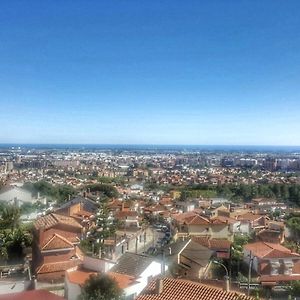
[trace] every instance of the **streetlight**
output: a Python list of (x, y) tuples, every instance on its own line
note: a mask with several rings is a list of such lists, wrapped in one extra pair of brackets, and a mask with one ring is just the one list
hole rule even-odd
[(229, 273), (227, 267), (222, 263), (216, 260), (211, 260), (212, 263), (222, 266), (225, 269), (226, 275), (224, 278), (225, 278), (225, 289), (227, 292), (230, 291), (229, 275)]

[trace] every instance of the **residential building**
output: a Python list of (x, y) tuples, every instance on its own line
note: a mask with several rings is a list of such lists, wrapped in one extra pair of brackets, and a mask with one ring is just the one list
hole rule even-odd
[(80, 259), (82, 255), (81, 251), (77, 246), (82, 235), (82, 226), (72, 217), (51, 213), (36, 220), (34, 224), (33, 256), (33, 268), (38, 280), (43, 281), (63, 281), (65, 270), (78, 265), (81, 261)]
[(295, 280), (300, 280), (300, 254), (292, 252), (287, 248), (279, 244), (263, 242), (259, 241), (260, 242), (251, 243), (244, 246), (244, 260), (247, 264), (251, 264), (252, 269), (259, 277), (259, 281), (264, 285), (274, 285)]

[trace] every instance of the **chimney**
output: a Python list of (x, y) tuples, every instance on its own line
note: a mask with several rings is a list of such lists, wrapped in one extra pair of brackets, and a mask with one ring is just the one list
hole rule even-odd
[(160, 295), (163, 291), (163, 279), (159, 278), (156, 280), (155, 293), (156, 295)]

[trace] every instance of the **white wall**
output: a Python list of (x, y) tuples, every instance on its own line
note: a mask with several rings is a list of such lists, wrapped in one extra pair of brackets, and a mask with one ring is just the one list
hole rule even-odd
[[(140, 278), (136, 279), (140, 282), (134, 286), (134, 293), (137, 295), (139, 295), (143, 289), (147, 286), (149, 279), (149, 278), (154, 277), (160, 274), (161, 274), (161, 264), (157, 262), (153, 261), (140, 276)], [(167, 267), (166, 265), (166, 269), (167, 271)], [(133, 291), (131, 290), (130, 290), (131, 292)]]
[(77, 300), (78, 297), (81, 293), (81, 289), (79, 285), (69, 282), (68, 278), (69, 277), (65, 276), (65, 298), (68, 300)]
[(88, 256), (84, 256), (83, 260), (83, 264), (85, 268), (90, 270), (98, 272), (102, 272), (104, 273), (110, 270), (114, 264), (114, 263), (111, 262), (107, 260), (94, 258)]

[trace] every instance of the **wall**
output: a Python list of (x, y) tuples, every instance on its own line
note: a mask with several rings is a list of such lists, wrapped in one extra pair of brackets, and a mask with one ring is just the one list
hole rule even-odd
[(188, 225), (188, 230), (190, 235), (195, 235), (210, 236), (213, 238), (221, 238), (228, 239), (231, 235), (227, 224), (225, 225), (213, 225), (209, 224), (207, 225)]
[(106, 260), (94, 258), (86, 256), (84, 256), (83, 260), (83, 264), (85, 268), (93, 271), (100, 272), (105, 272), (109, 271), (114, 264), (114, 263), (111, 262)]
[(67, 275), (65, 278), (65, 298), (69, 300), (77, 300), (78, 297), (81, 293), (81, 289), (79, 285), (72, 283), (69, 281)]

